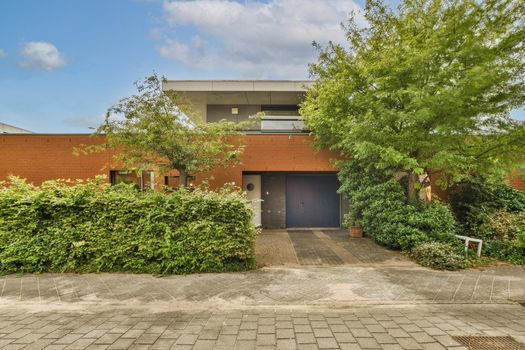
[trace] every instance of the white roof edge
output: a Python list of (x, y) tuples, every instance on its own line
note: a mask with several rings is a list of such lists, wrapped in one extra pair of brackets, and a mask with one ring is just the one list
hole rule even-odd
[(0, 122), (0, 126), (9, 127), (7, 128), (12, 128), (12, 129), (21, 133), (33, 133), (32, 131), (22, 128), (3, 122)]
[(234, 92), (253, 91), (278, 91), (301, 92), (307, 90), (305, 89), (314, 82), (305, 80), (168, 80), (163, 83), (163, 88), (165, 91), (170, 90), (187, 92), (192, 91), (210, 92), (211, 91), (230, 91)]

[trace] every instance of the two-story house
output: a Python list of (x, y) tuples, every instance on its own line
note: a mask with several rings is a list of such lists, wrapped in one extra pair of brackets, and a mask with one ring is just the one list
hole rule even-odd
[(316, 151), (312, 145), (312, 139), (299, 117), (298, 106), (304, 96), (308, 81), (167, 81), (164, 85), (164, 91), (174, 91), (190, 103), (194, 112), (201, 116), (204, 122), (214, 122), (223, 119), (239, 122), (248, 120), (249, 116), (262, 112), (264, 116), (246, 132), (243, 138), (245, 149), (242, 159), (242, 165), (229, 169), (218, 169), (209, 174), (204, 174), (216, 186), (229, 182), (234, 182), (246, 191), (249, 199), (253, 201), (256, 213), (255, 223), (267, 228), (304, 227), (340, 227), (342, 204), (338, 191), (339, 183), (331, 160), (335, 155), (325, 151)]
[[(206, 179), (214, 188), (232, 182), (244, 189), (256, 210), (255, 223), (266, 228), (307, 227), (340, 227), (343, 207), (338, 190), (337, 170), (331, 161), (337, 155), (327, 151), (318, 151), (312, 146), (313, 139), (305, 129), (298, 112), (298, 106), (304, 96), (308, 81), (173, 81), (164, 83), (164, 91), (174, 91), (190, 102), (193, 111), (202, 118), (202, 122), (213, 122), (222, 119), (242, 121), (259, 112), (264, 112), (264, 117), (241, 137), (245, 147), (240, 166), (218, 169), (206, 174), (198, 174), (192, 182), (197, 183)], [(47, 179), (66, 178), (91, 178), (98, 174), (106, 174), (111, 182), (116, 183), (120, 181), (135, 182), (140, 188), (153, 188), (157, 185), (177, 186), (177, 172), (161, 176), (145, 172), (140, 176), (111, 166), (112, 158), (109, 152), (84, 156), (73, 156), (73, 148), (81, 144), (100, 142), (86, 134), (38, 134), (16, 135), (0, 135), (0, 179), (15, 175), (25, 178), (30, 182), (38, 184)]]

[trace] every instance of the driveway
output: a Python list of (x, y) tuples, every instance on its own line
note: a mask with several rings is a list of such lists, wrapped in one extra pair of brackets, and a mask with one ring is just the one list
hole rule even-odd
[(378, 245), (368, 238), (350, 238), (347, 230), (265, 230), (258, 236), (256, 245), (257, 261), (259, 267), (270, 266), (340, 266), (344, 265), (363, 266), (381, 265), (388, 266), (417, 266), (399, 252), (386, 249)]

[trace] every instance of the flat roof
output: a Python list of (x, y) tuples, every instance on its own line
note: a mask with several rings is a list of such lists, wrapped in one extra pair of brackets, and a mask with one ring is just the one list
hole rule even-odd
[(256, 92), (275, 91), (303, 92), (314, 82), (305, 80), (168, 80), (163, 83), (163, 88), (166, 92), (170, 90), (177, 91), (195, 91), (210, 92), (214, 91), (219, 92), (225, 92), (229, 91), (240, 92), (248, 92), (252, 91)]

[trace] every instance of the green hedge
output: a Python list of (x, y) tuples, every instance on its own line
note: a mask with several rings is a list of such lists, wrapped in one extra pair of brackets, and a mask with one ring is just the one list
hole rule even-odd
[(494, 183), (482, 178), (475, 177), (462, 183), (455, 187), (451, 194), (451, 204), (457, 218), (466, 234), (483, 240), (483, 255), (520, 264), (525, 265), (525, 193), (514, 189), (506, 183)]
[(487, 220), (478, 228), (476, 236), (483, 239), (483, 248), (484, 254), (496, 258), (509, 261), (513, 263), (525, 265), (525, 211), (517, 212), (509, 212), (501, 210), (493, 213), (489, 215)]
[(482, 178), (474, 177), (459, 184), (451, 191), (450, 202), (455, 215), (464, 230), (467, 234), (474, 235), (478, 234), (479, 227), (486, 223), (494, 212), (503, 211), (512, 213), (519, 212), (525, 212), (525, 192), (521, 192), (513, 188), (508, 183), (494, 183)]
[(0, 273), (23, 272), (128, 272), (161, 274), (243, 270), (255, 268), (254, 243), (256, 230), (251, 222), (252, 212), (245, 199), (240, 193), (226, 189), (216, 192), (198, 189), (194, 191), (178, 190), (168, 195), (154, 192), (138, 192), (129, 185), (111, 186), (100, 179), (84, 183), (80, 182), (53, 181), (45, 182), (39, 187), (32, 186), (17, 178), (12, 178), (9, 183), (4, 183), (0, 192)]

